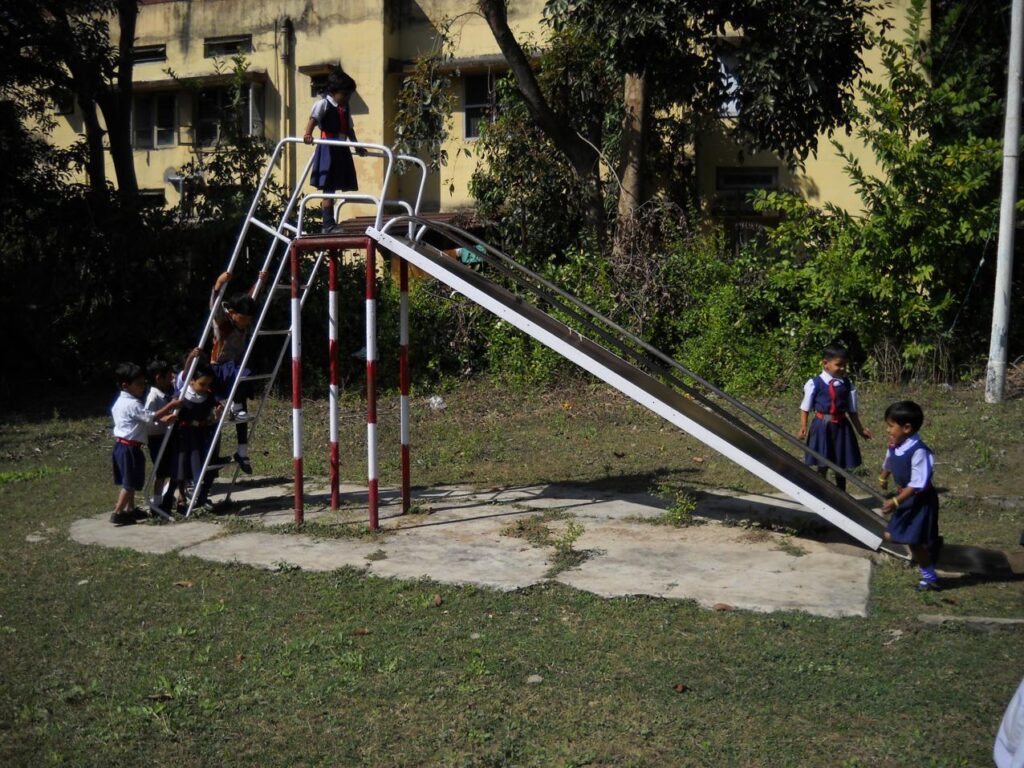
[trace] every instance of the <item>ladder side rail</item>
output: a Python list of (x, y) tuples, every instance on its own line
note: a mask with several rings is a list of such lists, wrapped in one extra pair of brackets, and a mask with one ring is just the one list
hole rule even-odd
[[(493, 267), (500, 261), (526, 277), (516, 279), (519, 284), (535, 292), (525, 278), (533, 279), (553, 293), (575, 306), (586, 314), (617, 332), (641, 348), (651, 356), (663, 362), (701, 385), (768, 430), (779, 436), (789, 445), (813, 456), (882, 503), (886, 500), (878, 491), (852, 472), (835, 464), (781, 427), (762, 416), (741, 401), (729, 395), (705, 379), (622, 327), (566, 291), (532, 270), (518, 263), (505, 254), (458, 227), (441, 222), (430, 222), (420, 219), (420, 228), (417, 239), (421, 239), (425, 229), (432, 229), (453, 238), (457, 237), (483, 247), (485, 260)], [(394, 220), (385, 225), (385, 231), (394, 224)], [(498, 259), (487, 259), (488, 253)]]
[[(250, 330), (250, 337), (247, 343), (246, 348), (239, 366), (239, 373), (234, 380), (223, 410), (215, 425), (213, 437), (191, 496), (186, 512), (186, 517), (190, 516), (193, 510), (199, 494), (201, 484), (207, 473), (219, 446), (219, 441), (239, 384), (239, 377), (247, 364), (258, 338), (258, 331), (262, 328), (270, 309), (275, 292), (270, 291), (265, 298), (259, 315)], [(285, 267), (289, 261), (285, 258), (281, 258), (276, 272), (274, 276), (274, 285), (279, 284)]]
[[(246, 350), (239, 365), (239, 373), (234, 379), (223, 403), (223, 408), (215, 426), (212, 438), (200, 471), (200, 477), (188, 501), (188, 507), (185, 511), (185, 517), (189, 516), (196, 507), (202, 483), (218, 450), (221, 435), (238, 391), (242, 374), (248, 364), (259, 337), (258, 331), (262, 328), (273, 299), (273, 292), (270, 290), (263, 302), (263, 307), (250, 332), (249, 341), (246, 345)], [(256, 418), (251, 422), (258, 422), (258, 415), (262, 409), (274, 380), (280, 371), (281, 356), (272, 376), (268, 379)], [(288, 259), (282, 258), (274, 277), (273, 285), (280, 285)], [(309, 285), (315, 277), (315, 271), (324, 259), (323, 251), (317, 258), (304, 291), (308, 291)], [(285, 338), (283, 347), (287, 348), (291, 342), (291, 332)], [(238, 470), (232, 475), (231, 482), (238, 477)], [(305, 302), (305, 292), (301, 300)]]
[[(226, 271), (232, 271), (240, 253), (248, 228), (249, 222), (254, 214), (261, 196), (271, 176), (275, 165), (287, 140), (281, 140), (276, 146), (267, 164), (258, 186), (228, 262)], [(144, 492), (154, 486), (156, 478), (156, 471), (164, 455), (175, 425), (172, 423), (163, 438), (150, 474), (144, 486)], [(202, 349), (208, 341), (213, 322), (213, 307), (211, 307), (200, 335), (197, 348)], [(191, 380), (198, 360), (193, 358), (188, 367), (184, 379), (186, 385)], [(214, 307), (222, 301), (227, 289), (226, 284), (218, 292), (215, 300)]]
[[(294, 229), (297, 235), (301, 233), (299, 227), (289, 224), (288, 220), (294, 211), (304, 185), (311, 171), (314, 157), (311, 153), (301, 174), (297, 179), (281, 217), (277, 230), (280, 235), (286, 229)], [(266, 283), (261, 276), (269, 272), (279, 241), (276, 237), (271, 241), (258, 274), (257, 280), (251, 291), (251, 296), (256, 299)]]

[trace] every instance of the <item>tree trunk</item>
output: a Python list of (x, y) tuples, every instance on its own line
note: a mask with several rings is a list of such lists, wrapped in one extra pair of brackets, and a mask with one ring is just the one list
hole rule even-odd
[(588, 218), (598, 236), (603, 236), (605, 229), (605, 217), (601, 187), (598, 152), (573, 130), (569, 120), (556, 114), (547, 102), (536, 78), (529, 60), (508, 25), (506, 0), (478, 0), (478, 6), (511, 70), (527, 108), (538, 127), (566, 157), (577, 175), (588, 187)]
[(133, 152), (131, 126), (133, 60), (133, 50), (138, 10), (137, 0), (118, 0), (119, 39), (116, 84), (112, 84), (99, 101), (107, 127), (111, 156), (117, 181), (118, 192), (122, 199), (129, 202), (137, 199), (138, 187)]
[(77, 98), (86, 131), (86, 142), (88, 150), (86, 169), (92, 196), (95, 204), (101, 205), (105, 204), (107, 193), (106, 185), (105, 158), (103, 144), (103, 130), (100, 125), (98, 117), (95, 99), (91, 93), (78, 90)]
[(633, 211), (644, 202), (644, 170), (649, 120), (649, 82), (645, 74), (630, 74), (625, 75), (624, 84), (624, 109), (622, 139), (622, 151), (621, 188), (618, 200), (617, 217), (620, 222), (631, 216)]

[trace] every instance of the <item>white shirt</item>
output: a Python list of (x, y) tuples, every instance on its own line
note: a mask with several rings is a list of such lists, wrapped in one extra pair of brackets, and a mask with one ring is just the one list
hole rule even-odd
[[(170, 402), (170, 396), (158, 388), (153, 385), (148, 392), (144, 406), (146, 410), (154, 414)], [(148, 434), (151, 436), (157, 436), (165, 434), (168, 430), (168, 425), (161, 423), (155, 419), (149, 426)]]
[(993, 756), (997, 768), (1024, 768), (1024, 679), (1006, 709), (994, 743)]
[(148, 439), (149, 427), (153, 422), (153, 413), (147, 410), (141, 400), (123, 390), (111, 409), (114, 424), (113, 429), (113, 437), (140, 442), (144, 442)]
[[(814, 385), (813, 377), (805, 383), (804, 390), (804, 396), (800, 406), (800, 410), (808, 412), (812, 410), (813, 400), (815, 385)], [(851, 386), (849, 392), (849, 402), (848, 413), (858, 413), (856, 388)], [(823, 371), (818, 375), (827, 386), (835, 377), (831, 376), (828, 372)], [(837, 388), (843, 386), (841, 379), (837, 379)]]
[[(911, 459), (911, 476), (908, 487), (920, 490), (927, 487), (933, 473), (933, 458), (929, 450), (915, 452)], [(903, 442), (896, 446), (888, 448), (882, 467), (886, 471), (891, 471), (892, 467), (891, 459), (892, 455), (902, 456), (917, 447), (921, 442), (919, 436), (915, 433), (906, 438)]]
[[(337, 108), (340, 105), (329, 95), (325, 95), (325, 97), (316, 101), (313, 106), (310, 115), (316, 122), (318, 126), (322, 125), (322, 121), (324, 114), (329, 107)], [(348, 140), (353, 141), (357, 141), (354, 128), (354, 123), (351, 113), (351, 108), (348, 112), (349, 133)]]

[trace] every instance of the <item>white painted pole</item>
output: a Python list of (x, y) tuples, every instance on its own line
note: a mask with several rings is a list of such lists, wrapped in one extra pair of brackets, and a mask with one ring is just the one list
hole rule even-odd
[(1020, 129), (1022, 53), (1022, 29), (1024, 25), (1024, 0), (1013, 0), (1011, 11), (1011, 27), (1004, 136), (1004, 156), (996, 275), (989, 357), (987, 366), (985, 400), (990, 403), (1002, 402), (1004, 396), (1012, 275)]

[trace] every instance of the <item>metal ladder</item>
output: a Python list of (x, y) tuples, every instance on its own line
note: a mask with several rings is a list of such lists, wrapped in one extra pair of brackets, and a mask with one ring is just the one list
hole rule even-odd
[[(233, 273), (251, 227), (265, 231), (271, 238), (258, 278), (250, 293), (255, 301), (264, 289), (269, 287), (257, 318), (251, 326), (245, 351), (238, 365), (239, 373), (235, 378), (215, 427), (211, 443), (198, 478), (194, 478), (185, 516), (191, 516), (207, 476), (235, 462), (221, 462), (218, 458), (219, 444), (226, 423), (233, 423), (230, 416), (241, 385), (263, 381), (263, 391), (255, 410), (250, 410), (248, 418), (250, 444), (291, 343), (292, 327), (265, 328), (267, 318), (278, 297), (291, 298), (289, 247), (294, 239), (300, 236), (306, 205), (310, 200), (329, 198), (343, 205), (347, 202), (371, 203), (376, 206), (376, 226), (381, 227), (383, 210), (388, 206), (396, 207), (408, 215), (418, 215), (426, 180), (426, 167), (421, 159), (405, 155), (395, 155), (388, 147), (370, 143), (318, 139), (313, 143), (365, 149), (368, 156), (384, 158), (385, 166), (380, 196), (346, 193), (301, 195), (314, 161), (312, 152), (296, 182), (276, 228), (257, 218), (256, 212), (282, 153), (291, 144), (305, 144), (301, 138), (289, 137), (279, 142), (268, 162), (240, 231), (225, 271)], [(418, 191), (413, 206), (404, 201), (387, 200), (385, 195), (391, 180), (396, 159), (417, 167), (420, 173)], [(258, 343), (269, 337), (279, 337), (281, 345), (271, 371), (242, 376)], [(203, 350), (212, 333), (215, 311), (224, 299), (227, 288), (226, 283), (214, 297), (197, 346)], [(326, 254), (326, 250), (318, 252), (308, 275), (300, 287), (300, 310), (304, 305)], [(146, 487), (152, 488), (156, 472), (173, 430), (173, 425), (163, 439)], [(193, 360), (186, 371), (185, 382), (191, 381), (197, 360)], [(236, 464), (230, 485), (237, 481), (239, 468)], [(262, 275), (272, 275), (267, 282)]]

